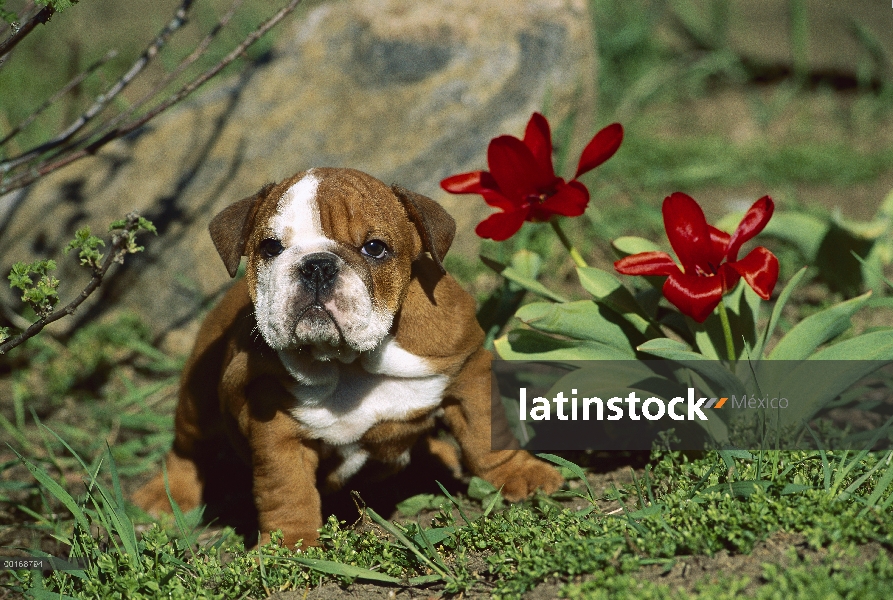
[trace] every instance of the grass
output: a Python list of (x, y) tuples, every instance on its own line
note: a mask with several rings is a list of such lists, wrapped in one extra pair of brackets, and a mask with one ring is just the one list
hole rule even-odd
[[(154, 524), (139, 538), (121, 493), (121, 483), (109, 451), (104, 462), (112, 485), (102, 483), (97, 469), (80, 460), (88, 490), (78, 501), (31, 462), (30, 471), (74, 517), (74, 525), (57, 526), (54, 535), (69, 545), (84, 564), (83, 571), (57, 571), (46, 577), (36, 572), (15, 572), (13, 590), (37, 589), (77, 597), (190, 598), (205, 597), (262, 597), (273, 591), (307, 589), (329, 579), (346, 586), (358, 581), (429, 587), (444, 592), (489, 595), (495, 598), (515, 598), (547, 581), (577, 581), (561, 586), (561, 593), (574, 598), (594, 592), (613, 598), (634, 591), (648, 597), (699, 597), (729, 583), (696, 582), (690, 591), (671, 591), (637, 575), (656, 566), (667, 571), (693, 554), (750, 553), (756, 545), (780, 531), (798, 532), (805, 548), (816, 549), (831, 544), (842, 553), (868, 541), (893, 549), (893, 494), (891, 457), (864, 453), (854, 457), (798, 453), (778, 453), (738, 458), (711, 453), (699, 458), (656, 452), (642, 477), (604, 494), (565, 492), (493, 512), (494, 499), (486, 506), (451, 497), (433, 517), (391, 524), (369, 509), (363, 526), (349, 527), (330, 517), (320, 538), (324, 546), (296, 554), (280, 545), (278, 538), (263, 548), (248, 551), (228, 532), (197, 546), (198, 530), (177, 510), (173, 534)], [(761, 568), (767, 575), (756, 597), (767, 597), (794, 587), (804, 590), (868, 591), (893, 582), (893, 567), (883, 550), (873, 559), (848, 566), (832, 561), (813, 563), (796, 559), (794, 571), (770, 564)], [(746, 589), (749, 581), (738, 577), (731, 589)], [(607, 511), (600, 507), (620, 504), (622, 510)], [(840, 572), (859, 575), (841, 579)]]
[[(515, 598), (536, 587), (570, 598), (884, 597), (893, 583), (890, 553), (893, 548), (893, 469), (888, 455), (772, 452), (754, 456), (656, 454), (629, 482), (612, 487), (606, 474), (564, 463), (570, 489), (506, 507), (496, 492), (475, 480), (463, 495), (433, 493), (405, 500), (397, 525), (369, 511), (355, 527), (330, 517), (321, 536), (323, 545), (298, 555), (277, 544), (249, 551), (231, 530), (201, 529), (198, 512), (155, 524), (123, 500), (139, 478), (156, 466), (171, 442), (176, 379), (182, 359), (159, 353), (137, 318), (125, 317), (116, 322), (91, 326), (60, 342), (44, 334), (0, 362), (0, 396), (12, 399), (0, 408), (0, 428), (22, 460), (6, 448), (0, 449), (0, 546), (84, 558), (83, 572), (17, 572), (0, 575), (3, 585), (41, 597), (263, 597), (280, 590), (306, 591), (327, 581), (370, 596), (406, 587), (473, 597)], [(614, 259), (606, 241), (630, 233), (663, 239), (659, 202), (672, 191), (685, 190), (706, 203), (710, 219), (731, 210), (727, 200), (771, 193), (781, 205), (830, 215), (835, 204), (880, 202), (891, 179), (893, 84), (882, 78), (879, 88), (863, 83), (879, 77), (876, 64), (859, 62), (856, 89), (838, 90), (823, 82), (808, 84), (801, 17), (797, 22), (796, 77), (771, 84), (757, 83), (752, 66), (726, 46), (728, 19), (721, 0), (710, 1), (707, 22), (684, 12), (685, 3), (591, 1), (600, 58), (598, 123), (622, 120), (627, 134), (618, 156), (584, 178), (592, 193), (592, 209), (564, 227), (589, 261), (605, 264)], [(537, 253), (524, 264), (551, 290), (569, 295), (574, 291), (571, 265), (548, 227), (527, 225), (509, 243), (482, 243), (481, 253), (507, 265), (521, 248)], [(23, 67), (11, 63), (0, 71), (0, 88), (17, 92), (0, 96), (0, 110), (8, 122), (18, 122), (22, 106), (32, 106), (48, 95), (50, 76), (34, 80), (34, 88), (2, 82), (22, 79)], [(448, 255), (448, 268), (484, 302), (504, 284), (478, 262)], [(74, 49), (61, 61), (35, 36), (35, 46), (19, 54), (37, 57), (63, 81), (72, 61), (84, 66), (98, 49)], [(705, 47), (695, 52), (667, 42), (667, 22), (680, 20)], [(140, 50), (122, 22), (100, 48), (121, 44), (122, 58)], [(828, 287), (817, 286), (820, 299), (795, 298), (794, 323), (828, 298)], [(104, 18), (85, 1), (61, 16), (67, 18), (84, 9), (85, 27)], [(509, 315), (522, 297), (511, 291), (501, 309)], [(863, 32), (865, 56), (878, 54), (871, 37)], [(686, 565), (706, 565), (702, 575), (685, 575)], [(168, 16), (146, 18), (154, 31)], [(779, 253), (790, 264), (802, 259), (795, 253)], [(86, 83), (81, 101), (99, 89)], [(777, 543), (788, 550), (767, 553)]]

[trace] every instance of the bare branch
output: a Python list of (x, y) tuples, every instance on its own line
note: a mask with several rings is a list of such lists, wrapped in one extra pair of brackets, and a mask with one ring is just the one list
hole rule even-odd
[(34, 121), (39, 115), (82, 82), (94, 72), (117, 55), (117, 51), (111, 50), (103, 57), (92, 64), (80, 74), (73, 78), (62, 88), (24, 120), (13, 128), (0, 142), (0, 146), (3, 146)]
[(108, 128), (114, 128), (153, 98), (157, 96), (161, 91), (204, 54), (210, 44), (226, 27), (244, 0), (234, 0), (229, 10), (218, 22), (216, 26), (210, 31), (189, 56), (182, 60), (176, 68), (166, 75), (163, 79), (141, 98), (112, 120), (109, 124)]
[(47, 5), (36, 14), (25, 22), (21, 27), (5, 40), (0, 43), (0, 58), (5, 56), (19, 43), (29, 34), (32, 32), (37, 25), (47, 23), (56, 11), (51, 5)]
[(180, 102), (235, 60), (300, 4), (302, 0), (291, 0), (289, 3), (245, 38), (239, 45), (213, 67), (182, 88), (159, 105), (138, 119), (126, 124), (116, 131), (121, 131), (120, 135), (125, 135), (138, 128), (165, 110)]
[(0, 344), (0, 356), (38, 334), (44, 327), (66, 316), (74, 314), (77, 309), (101, 284), (106, 273), (113, 263), (117, 262), (123, 264), (124, 256), (131, 252), (132, 236), (140, 229), (140, 218), (138, 213), (132, 212), (125, 217), (124, 233), (113, 234), (109, 250), (101, 265), (94, 269), (92, 278), (76, 298), (64, 307), (31, 324), (27, 329), (20, 334)]
[(194, 0), (183, 0), (174, 17), (139, 57), (130, 68), (107, 92), (99, 96), (94, 103), (76, 120), (54, 138), (32, 149), (17, 157), (0, 163), (0, 170), (9, 170), (27, 162), (63, 144), (67, 141), (85, 126), (109, 104), (146, 66), (158, 53), (173, 33), (177, 31), (186, 21), (187, 14), (192, 5)]
[[(290, 0), (290, 2), (252, 32), (232, 51), (215, 65), (188, 83), (151, 110), (138, 118), (119, 126), (97, 133), (90, 134), (70, 143), (56, 155), (24, 170), (20, 173), (0, 182), (0, 195), (23, 187), (50, 173), (96, 152), (108, 143), (126, 135), (137, 129), (166, 110), (180, 102), (234, 61), (286, 16), (299, 6), (302, 0)], [(0, 163), (0, 173), (11, 170), (9, 163)]]

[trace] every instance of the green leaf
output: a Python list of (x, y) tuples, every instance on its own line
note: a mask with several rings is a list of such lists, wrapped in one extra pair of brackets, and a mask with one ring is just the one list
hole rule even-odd
[(708, 487), (701, 491), (700, 495), (693, 498), (692, 501), (698, 503), (704, 502), (708, 499), (702, 496), (715, 492), (726, 493), (734, 497), (749, 497), (760, 489), (765, 490), (771, 485), (771, 481), (765, 480), (748, 480), (746, 481), (739, 481), (719, 484)]
[(736, 465), (735, 463), (735, 459), (751, 460), (754, 458), (750, 451), (737, 449), (722, 449), (717, 452), (729, 470), (734, 469)]
[(420, 512), (427, 510), (435, 510), (440, 508), (448, 500), (443, 496), (438, 495), (427, 493), (429, 494), (419, 494), (406, 499), (396, 505), (397, 510), (402, 514), (410, 517), (414, 516)]
[(887, 329), (863, 334), (843, 341), (823, 349), (809, 357), (810, 360), (839, 361), (855, 360), (861, 361), (893, 361), (893, 330)]
[(811, 486), (799, 484), (788, 484), (784, 486), (781, 492), (781, 496), (796, 494), (805, 491), (813, 489)]
[[(662, 358), (676, 362), (690, 369), (716, 386), (712, 389), (712, 393), (725, 395), (739, 393), (745, 389), (744, 384), (732, 373), (721, 364), (708, 358), (701, 354), (690, 351), (685, 344), (666, 338), (658, 338), (639, 346), (640, 351), (649, 353)], [(697, 418), (696, 422), (707, 430), (714, 440), (721, 445), (728, 442), (728, 433), (726, 425), (719, 419), (710, 419), (704, 422)]]
[(473, 475), (469, 484), (468, 491), (468, 496), (477, 500), (483, 500), (493, 493), (499, 491), (492, 484), (481, 478)]
[(785, 211), (776, 212), (761, 233), (764, 235), (768, 235), (785, 241), (797, 247), (807, 261), (811, 263), (815, 261), (821, 244), (830, 228), (829, 221), (803, 212)]
[(881, 498), (893, 482), (893, 462), (890, 461), (893, 459), (893, 452), (889, 452), (885, 460), (881, 460), (879, 464), (886, 464), (886, 469), (872, 493), (867, 500), (867, 506), (862, 512), (864, 513), (870, 507), (877, 506)]
[(771, 314), (770, 319), (765, 330), (758, 340), (753, 349), (752, 360), (760, 360), (767, 342), (773, 335), (783, 309), (795, 289), (806, 273), (808, 267), (802, 267), (791, 279), (781, 292)]
[(623, 236), (612, 241), (612, 246), (616, 255), (622, 258), (631, 255), (645, 252), (664, 251), (661, 247), (647, 239), (635, 236)]
[(562, 340), (547, 336), (539, 332), (526, 330), (515, 330), (494, 341), (494, 346), (500, 357), (509, 360), (628, 360), (631, 356), (613, 347), (595, 341)]
[(47, 472), (33, 464), (13, 449), (15, 453), (41, 485), (45, 488), (65, 506), (74, 517), (80, 527), (86, 532), (90, 531), (89, 522), (83, 510), (69, 493), (50, 477)]
[[(796, 247), (808, 263), (814, 263), (822, 243), (830, 228), (830, 220), (798, 211), (776, 211), (761, 233), (784, 241)], [(727, 215), (720, 220), (716, 227), (729, 232), (733, 231), (745, 214), (738, 212)]]
[(783, 362), (784, 369), (770, 368), (774, 363), (764, 363), (755, 370), (761, 391), (765, 395), (788, 398), (790, 403), (788, 408), (779, 413), (779, 426), (802, 425), (809, 421), (816, 413), (861, 379), (893, 360), (893, 330), (882, 330), (861, 335), (844, 341), (824, 349), (795, 365)]
[(442, 578), (446, 580), (451, 578), (447, 571), (433, 562), (421, 552), (417, 545), (410, 540), (406, 536), (398, 527), (384, 519), (373, 510), (367, 507), (366, 512), (374, 522), (378, 524), (399, 541), (419, 559), (433, 571), (439, 574)]
[[(851, 327), (850, 319), (854, 313), (860, 309), (871, 295), (871, 291), (866, 294), (838, 304), (808, 317), (799, 323), (780, 340), (768, 357), (772, 360), (800, 360), (809, 357), (822, 344), (836, 337)], [(851, 355), (849, 359), (860, 358), (860, 355)]]
[(640, 519), (654, 515), (660, 515), (667, 507), (663, 504), (656, 504), (631, 512), (627, 514), (628, 518), (635, 519)]
[[(456, 532), (456, 527), (444, 527), (440, 528), (422, 529), (419, 534), (417, 534), (412, 538), (417, 544), (421, 545), (436, 544), (454, 536)], [(435, 551), (432, 547), (428, 552)]]
[(520, 308), (515, 316), (524, 323), (540, 331), (566, 336), (573, 339), (599, 342), (616, 349), (632, 358), (635, 358), (635, 345), (645, 341), (644, 337), (616, 313), (605, 306), (589, 300), (557, 304), (540, 302), (526, 305)]
[(483, 256), (479, 256), (484, 264), (512, 282), (531, 292), (558, 302), (564, 302), (567, 300), (562, 296), (554, 292), (539, 282), (525, 274), (512, 267), (504, 265), (498, 262)]
[(589, 496), (589, 500), (594, 503), (595, 499), (595, 494), (586, 476), (586, 474), (580, 466), (557, 455), (546, 453), (540, 453), (536, 455), (542, 459), (546, 460), (570, 470), (574, 475), (585, 483)]
[(318, 571), (329, 574), (356, 579), (375, 581), (396, 584), (402, 583), (401, 579), (378, 572), (363, 568), (327, 560), (315, 559), (293, 556), (264, 556), (264, 560), (285, 560), (297, 563)]
[(466, 523), (470, 525), (472, 522), (467, 516), (458, 500), (450, 494), (448, 490), (438, 481), (436, 482), (438, 486), (447, 498), (457, 509), (460, 515)]
[(651, 324), (647, 315), (632, 295), (613, 274), (600, 269), (588, 267), (578, 267), (577, 271), (582, 287), (594, 297), (597, 302), (605, 305), (628, 320), (639, 332), (649, 338), (659, 337), (663, 334)]

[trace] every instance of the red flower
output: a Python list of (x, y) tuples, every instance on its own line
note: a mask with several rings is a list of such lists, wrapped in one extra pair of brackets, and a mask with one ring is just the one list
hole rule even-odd
[(663, 252), (646, 252), (628, 256), (614, 263), (617, 272), (629, 275), (668, 275), (663, 287), (663, 295), (682, 312), (699, 322), (703, 322), (719, 303), (723, 295), (733, 289), (742, 277), (761, 298), (768, 300), (777, 281), (779, 272), (778, 259), (765, 247), (757, 247), (741, 260), (736, 259), (741, 246), (762, 231), (773, 214), (774, 204), (769, 196), (765, 196), (753, 204), (731, 236), (708, 224), (700, 206), (688, 195), (678, 192), (664, 200), (662, 209), (667, 235), (684, 271), (679, 268), (668, 254)]
[(552, 160), (552, 145), (549, 124), (543, 115), (534, 112), (527, 126), (523, 141), (508, 135), (499, 136), (491, 141), (488, 148), (488, 163), (490, 171), (477, 171), (455, 175), (442, 180), (441, 185), (444, 190), (457, 194), (481, 194), (488, 205), (502, 209), (480, 223), (475, 230), (480, 237), (501, 241), (506, 240), (517, 232), (525, 220), (535, 222), (547, 221), (555, 215), (576, 216), (582, 215), (589, 201), (589, 190), (576, 178), (606, 161), (616, 152), (622, 140), (623, 130), (620, 124), (612, 124), (598, 132), (584, 149), (574, 178), (568, 182), (555, 175)]

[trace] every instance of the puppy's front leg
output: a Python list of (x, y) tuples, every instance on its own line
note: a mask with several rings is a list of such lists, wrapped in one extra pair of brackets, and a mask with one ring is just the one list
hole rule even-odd
[(270, 415), (253, 416), (248, 426), (248, 437), (252, 456), (254, 497), (258, 513), (261, 535), (259, 545), (269, 542), (271, 531), (282, 529), (285, 544), (290, 548), (302, 540), (304, 546), (316, 545), (322, 521), (320, 496), (316, 486), (316, 472), (318, 464), (318, 445), (315, 441), (301, 439), (297, 422), (288, 414), (280, 410)]
[(472, 473), (486, 480), (498, 488), (502, 488), (502, 494), (508, 501), (516, 501), (529, 496), (539, 488), (548, 493), (555, 492), (564, 480), (554, 467), (534, 457), (524, 450), (492, 450), (491, 431), (491, 368), (492, 356), (482, 347), (470, 357), (446, 393), (444, 404), (444, 418), (462, 448), (463, 460)]

